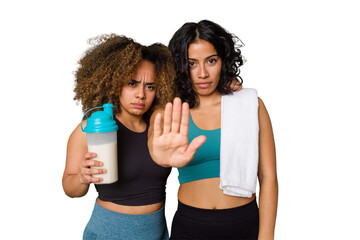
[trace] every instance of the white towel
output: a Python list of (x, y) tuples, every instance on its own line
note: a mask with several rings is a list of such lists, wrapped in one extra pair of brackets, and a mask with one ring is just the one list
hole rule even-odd
[(220, 158), (220, 188), (223, 189), (223, 193), (227, 195), (237, 196), (250, 198), (256, 190), (259, 152), (258, 154), (259, 134), (258, 111), (258, 98), (256, 90), (244, 88), (238, 92), (236, 92), (231, 95), (226, 95), (222, 96), (221, 115), (221, 135)]

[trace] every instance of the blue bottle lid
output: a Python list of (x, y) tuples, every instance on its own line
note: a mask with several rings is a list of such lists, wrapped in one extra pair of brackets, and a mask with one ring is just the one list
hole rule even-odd
[(102, 107), (96, 107), (89, 110), (84, 114), (83, 118), (90, 111), (97, 108), (101, 108), (105, 109), (102, 111), (98, 111), (93, 113), (90, 118), (87, 119), (87, 123), (85, 129), (82, 128), (82, 120), (81, 123), (81, 128), (83, 132), (90, 133), (101, 133), (110, 132), (118, 130), (118, 126), (113, 118), (113, 104), (109, 103), (105, 103)]

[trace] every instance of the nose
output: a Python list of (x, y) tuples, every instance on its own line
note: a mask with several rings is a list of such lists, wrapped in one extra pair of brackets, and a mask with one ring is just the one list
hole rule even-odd
[(139, 87), (137, 92), (136, 97), (140, 99), (145, 99), (145, 92), (143, 87)]
[(209, 75), (209, 74), (205, 65), (203, 64), (201, 64), (199, 68), (198, 77), (202, 79), (206, 79)]

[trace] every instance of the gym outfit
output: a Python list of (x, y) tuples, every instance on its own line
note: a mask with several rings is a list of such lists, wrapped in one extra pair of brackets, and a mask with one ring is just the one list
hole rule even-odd
[[(259, 210), (255, 199), (249, 203), (238, 207), (227, 209), (204, 209), (194, 207), (178, 202), (178, 208), (173, 219), (170, 239), (257, 239), (259, 228)], [(220, 157), (224, 155), (219, 153), (225, 148), (230, 149), (226, 146), (221, 146), (223, 130), (222, 128), (213, 130), (202, 130), (195, 125), (190, 114), (189, 132), (188, 139), (189, 143), (196, 137), (200, 135), (205, 135), (207, 139), (205, 143), (198, 149), (193, 159), (187, 166), (178, 169), (179, 173), (179, 180), (180, 184), (207, 178), (220, 177), (220, 168), (221, 164)], [(253, 90), (244, 89), (237, 93), (232, 94), (245, 98), (241, 100), (258, 101), (254, 94)], [(249, 136), (240, 135), (237, 130), (231, 134), (227, 133), (232, 138), (232, 142), (226, 144), (232, 144), (238, 147), (238, 141), (245, 141)], [(236, 159), (239, 150), (249, 151), (240, 147), (232, 150), (231, 154), (234, 155), (229, 163), (228, 168), (235, 165), (231, 161), (240, 161), (243, 159)], [(229, 180), (246, 179), (246, 172), (243, 176), (235, 175)], [(250, 162), (258, 160), (254, 158), (244, 159)], [(237, 103), (232, 109), (240, 110)], [(247, 146), (252, 151), (255, 146)], [(222, 124), (225, 122), (222, 115)], [(225, 97), (233, 97), (231, 94)], [(226, 109), (222, 104), (222, 110)], [(254, 111), (255, 105), (251, 106)], [(245, 103), (241, 103), (247, 108)], [(237, 124), (233, 120), (233, 124)], [(231, 153), (227, 152), (228, 156)], [(257, 111), (257, 105), (255, 110)], [(244, 172), (243, 170), (238, 172)]]
[(192, 207), (179, 202), (177, 211), (176, 212), (172, 224), (170, 239), (179, 240), (189, 239), (194, 240), (207, 239), (219, 239), (217, 240), (233, 239), (258, 240), (259, 222), (259, 211), (255, 198), (252, 202), (235, 208), (223, 209), (204, 209)]
[(197, 151), (194, 157), (191, 162), (184, 167), (178, 168), (179, 174), (178, 178), (180, 184), (192, 181), (208, 178), (219, 177), (220, 171), (220, 142), (221, 128), (216, 129), (212, 130), (204, 130), (197, 127), (194, 123), (190, 113), (190, 115), (188, 138), (189, 143), (196, 137), (201, 135), (205, 135), (207, 140), (205, 142)]
[[(165, 201), (165, 188), (167, 179), (171, 171), (171, 168), (165, 168), (158, 165), (154, 162), (150, 156), (147, 144), (148, 124), (145, 131), (140, 133), (134, 132), (125, 127), (118, 119), (114, 118), (119, 128), (117, 133), (118, 151), (118, 174), (119, 178), (117, 182), (110, 184), (95, 184), (95, 187), (102, 201), (109, 201), (120, 205), (135, 206), (147, 205)], [(157, 240), (168, 239), (168, 232), (165, 219), (164, 206), (156, 212), (142, 215), (136, 215), (119, 213), (111, 211), (102, 207), (96, 202), (91, 218), (84, 231), (84, 239), (88, 240), (95, 239), (142, 239)]]

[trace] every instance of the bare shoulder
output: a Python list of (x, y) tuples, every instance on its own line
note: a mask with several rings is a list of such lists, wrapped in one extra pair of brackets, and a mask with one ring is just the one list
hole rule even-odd
[(259, 114), (259, 120), (260, 118), (261, 117), (267, 117), (265, 116), (269, 117), (267, 110), (263, 101), (260, 97), (258, 97), (258, 101), (259, 107), (258, 106), (259, 110), (258, 108)]
[(259, 109), (261, 108), (265, 108), (265, 106), (263, 100), (259, 97), (258, 96)]
[(271, 120), (267, 110), (263, 101), (261, 98), (258, 98), (259, 104), (258, 113), (259, 125), (260, 133), (260, 137), (264, 137), (264, 135), (269, 136), (269, 137), (273, 138), (273, 134)]
[[(68, 144), (75, 142), (86, 145), (86, 133), (82, 131), (81, 126), (79, 123), (71, 134), (68, 141)], [(86, 125), (86, 121), (85, 119), (82, 123), (83, 126)]]

